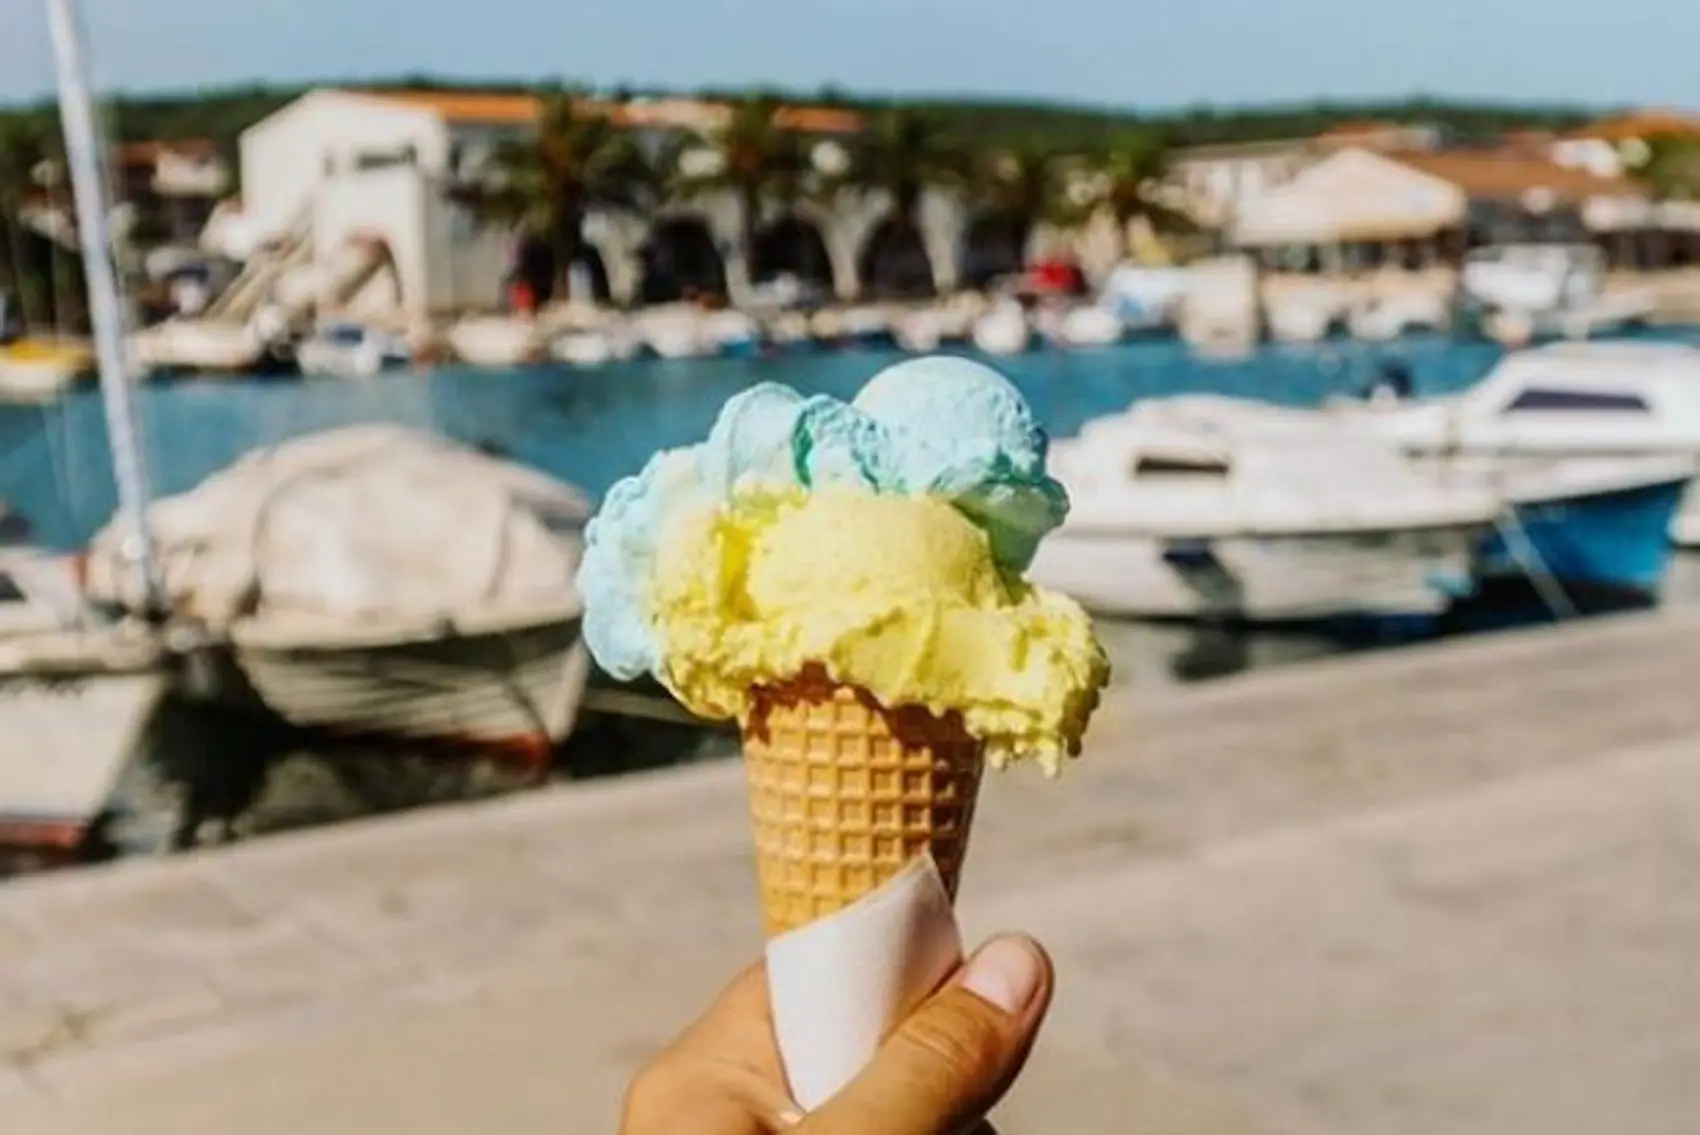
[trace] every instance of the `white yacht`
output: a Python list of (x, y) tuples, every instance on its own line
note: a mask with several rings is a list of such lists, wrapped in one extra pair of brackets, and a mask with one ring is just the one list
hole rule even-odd
[(78, 586), (78, 567), (75, 558), (20, 546), (0, 548), (0, 730), (13, 742), (0, 766), (0, 846), (53, 855), (74, 853), (109, 806), (118, 780), (139, 756), (150, 721), (167, 687), (156, 644), (139, 627), (105, 623), (87, 605)]
[(469, 366), (490, 369), (504, 369), (537, 363), (547, 355), (546, 337), (535, 320), (522, 316), (496, 315), (467, 316), (450, 327), (446, 334), (447, 343), (454, 356)]
[[(1510, 353), (1474, 387), (1456, 395), (1415, 400), (1385, 399), (1330, 402), (1328, 413), (1417, 454), (1459, 453), (1495, 456), (1507, 463), (1545, 461), (1558, 457), (1700, 455), (1700, 349), (1678, 344), (1642, 343), (1557, 343)], [(1671, 525), (1671, 537), (1682, 546), (1700, 545), (1700, 500), (1690, 493)]]
[(1467, 577), (1474, 548), (1501, 511), (1497, 495), (1477, 486), (1444, 484), (1414, 469), (1392, 446), (1344, 431), (1240, 432), (1169, 421), (1139, 408), (1089, 423), (1079, 437), (1059, 442), (1053, 450), (1052, 469), (1069, 491), (1073, 508), (1065, 524), (1043, 543), (1031, 570), (1034, 580), (1068, 593), (1094, 612), (1126, 616), (1274, 622), (1438, 614), (1449, 600), (1435, 582), (1440, 576)]
[(1016, 299), (1005, 297), (996, 301), (988, 312), (974, 322), (971, 332), (971, 342), (976, 349), (988, 355), (1006, 356), (1024, 353), (1032, 346), (1033, 330), (1027, 314)]
[(1369, 442), (1399, 456), (1418, 474), (1437, 485), (1488, 491), (1501, 501), (1500, 524), (1476, 549), (1469, 578), (1452, 589), (1459, 597), (1533, 588), (1543, 605), (1563, 614), (1574, 608), (1641, 605), (1658, 597), (1671, 559), (1669, 530), (1700, 465), (1695, 451), (1610, 451), (1504, 454), (1485, 448), (1464, 450), (1394, 443), (1396, 439), (1364, 426), (1392, 420), (1387, 400), (1321, 411), (1209, 396), (1185, 396), (1144, 403), (1128, 414), (1145, 422), (1245, 439), (1270, 438), (1325, 448)]
[(1656, 296), (1647, 288), (1608, 291), (1605, 284), (1606, 264), (1602, 250), (1589, 244), (1510, 244), (1476, 249), (1466, 256), (1459, 281), (1465, 300), (1480, 309), (1486, 331), (1498, 340), (1519, 346), (1537, 338), (1585, 339), (1645, 322), (1656, 308)]
[(366, 378), (385, 371), (406, 369), (412, 365), (412, 353), (404, 337), (356, 323), (337, 322), (319, 325), (314, 334), (299, 344), (295, 353), (302, 375), (342, 378)]

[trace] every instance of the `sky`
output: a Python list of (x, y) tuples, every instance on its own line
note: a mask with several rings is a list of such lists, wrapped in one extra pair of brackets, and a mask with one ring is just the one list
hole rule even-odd
[[(1610, 5), (1552, 0), (1205, 0), (1027, 0), (82, 0), (100, 87), (167, 89), (269, 80), (434, 75), (524, 82), (551, 77), (683, 89), (768, 83), (799, 90), (833, 84), (860, 93), (1017, 95), (1123, 107), (1167, 108), (1203, 102), (1224, 105), (1421, 94), (1537, 102), (1700, 107), (1700, 5), (1691, 0), (1616, 0)], [(52, 81), (42, 0), (0, 0), (0, 102), (46, 93)]]

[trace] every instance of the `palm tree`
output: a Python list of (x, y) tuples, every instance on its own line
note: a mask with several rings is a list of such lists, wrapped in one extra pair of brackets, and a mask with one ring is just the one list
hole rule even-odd
[(829, 191), (884, 195), (890, 207), (885, 236), (891, 245), (924, 248), (919, 212), (922, 195), (931, 187), (959, 186), (969, 180), (972, 164), (965, 151), (956, 146), (923, 111), (899, 106), (876, 114), (866, 132), (852, 145), (846, 170), (829, 185)]
[(781, 103), (770, 95), (758, 95), (735, 103), (725, 124), (709, 138), (714, 158), (700, 171), (691, 169), (688, 160), (683, 161), (674, 184), (686, 196), (716, 191), (731, 192), (739, 202), (740, 251), (746, 277), (750, 271), (763, 202), (772, 199), (788, 206), (810, 192), (812, 165), (809, 149), (801, 135), (775, 124)]
[(1153, 132), (1132, 132), (1116, 140), (1096, 158), (1092, 177), (1084, 184), (1088, 187), (1079, 202), (1089, 209), (1099, 208), (1108, 209), (1126, 246), (1130, 226), (1135, 220), (1144, 219), (1155, 231), (1188, 232), (1196, 227), (1185, 213), (1164, 203), (1156, 193), (1168, 166), (1169, 146), (1164, 136)]
[(839, 187), (863, 192), (882, 192), (889, 198), (894, 216), (918, 229), (919, 201), (928, 187), (962, 184), (970, 171), (970, 162), (964, 151), (954, 145), (925, 113), (911, 108), (895, 108), (879, 113), (851, 150), (848, 168), (839, 182)]
[(1649, 139), (1647, 143), (1647, 157), (1636, 170), (1639, 177), (1650, 185), (1660, 197), (1679, 199), (1692, 199), (1700, 195), (1700, 142), (1687, 138), (1666, 136)]
[(974, 203), (979, 214), (968, 230), (964, 269), (967, 283), (977, 286), (1005, 273), (1021, 271), (1025, 267), (1026, 249), (1035, 227), (1046, 221), (1065, 223), (1073, 219), (1064, 196), (1064, 168), (1059, 156), (1043, 144), (1028, 142), (983, 157), (975, 183)]
[(586, 214), (595, 207), (641, 212), (652, 207), (660, 191), (659, 174), (632, 137), (606, 109), (588, 107), (572, 95), (562, 94), (547, 98), (535, 137), (505, 145), (493, 156), (492, 167), (482, 181), (462, 191), (484, 220), (512, 225), (547, 248), (553, 265), (550, 289), (564, 290), (572, 268), (587, 252), (583, 231)]

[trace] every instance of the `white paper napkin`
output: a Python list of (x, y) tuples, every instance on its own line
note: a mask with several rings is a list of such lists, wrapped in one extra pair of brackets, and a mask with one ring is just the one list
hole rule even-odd
[(847, 1084), (870, 1062), (885, 1035), (962, 963), (962, 942), (950, 901), (932, 857), (924, 855), (879, 889), (842, 911), (769, 941), (766, 952), (772, 1006), (778, 1045), (794, 1099), (805, 1110), (814, 1110)]

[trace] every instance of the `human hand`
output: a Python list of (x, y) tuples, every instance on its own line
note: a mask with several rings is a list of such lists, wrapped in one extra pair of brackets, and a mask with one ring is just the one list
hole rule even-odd
[(984, 1130), (983, 1119), (1005, 1094), (1024, 1065), (1053, 994), (1052, 962), (1036, 942), (1022, 936), (1001, 936), (988, 942), (887, 1038), (870, 1066), (839, 1094), (806, 1118), (788, 1095), (773, 1034), (765, 968), (759, 963), (741, 972), (704, 1014), (633, 1079), (626, 1096), (620, 1135), (961, 1135)]

